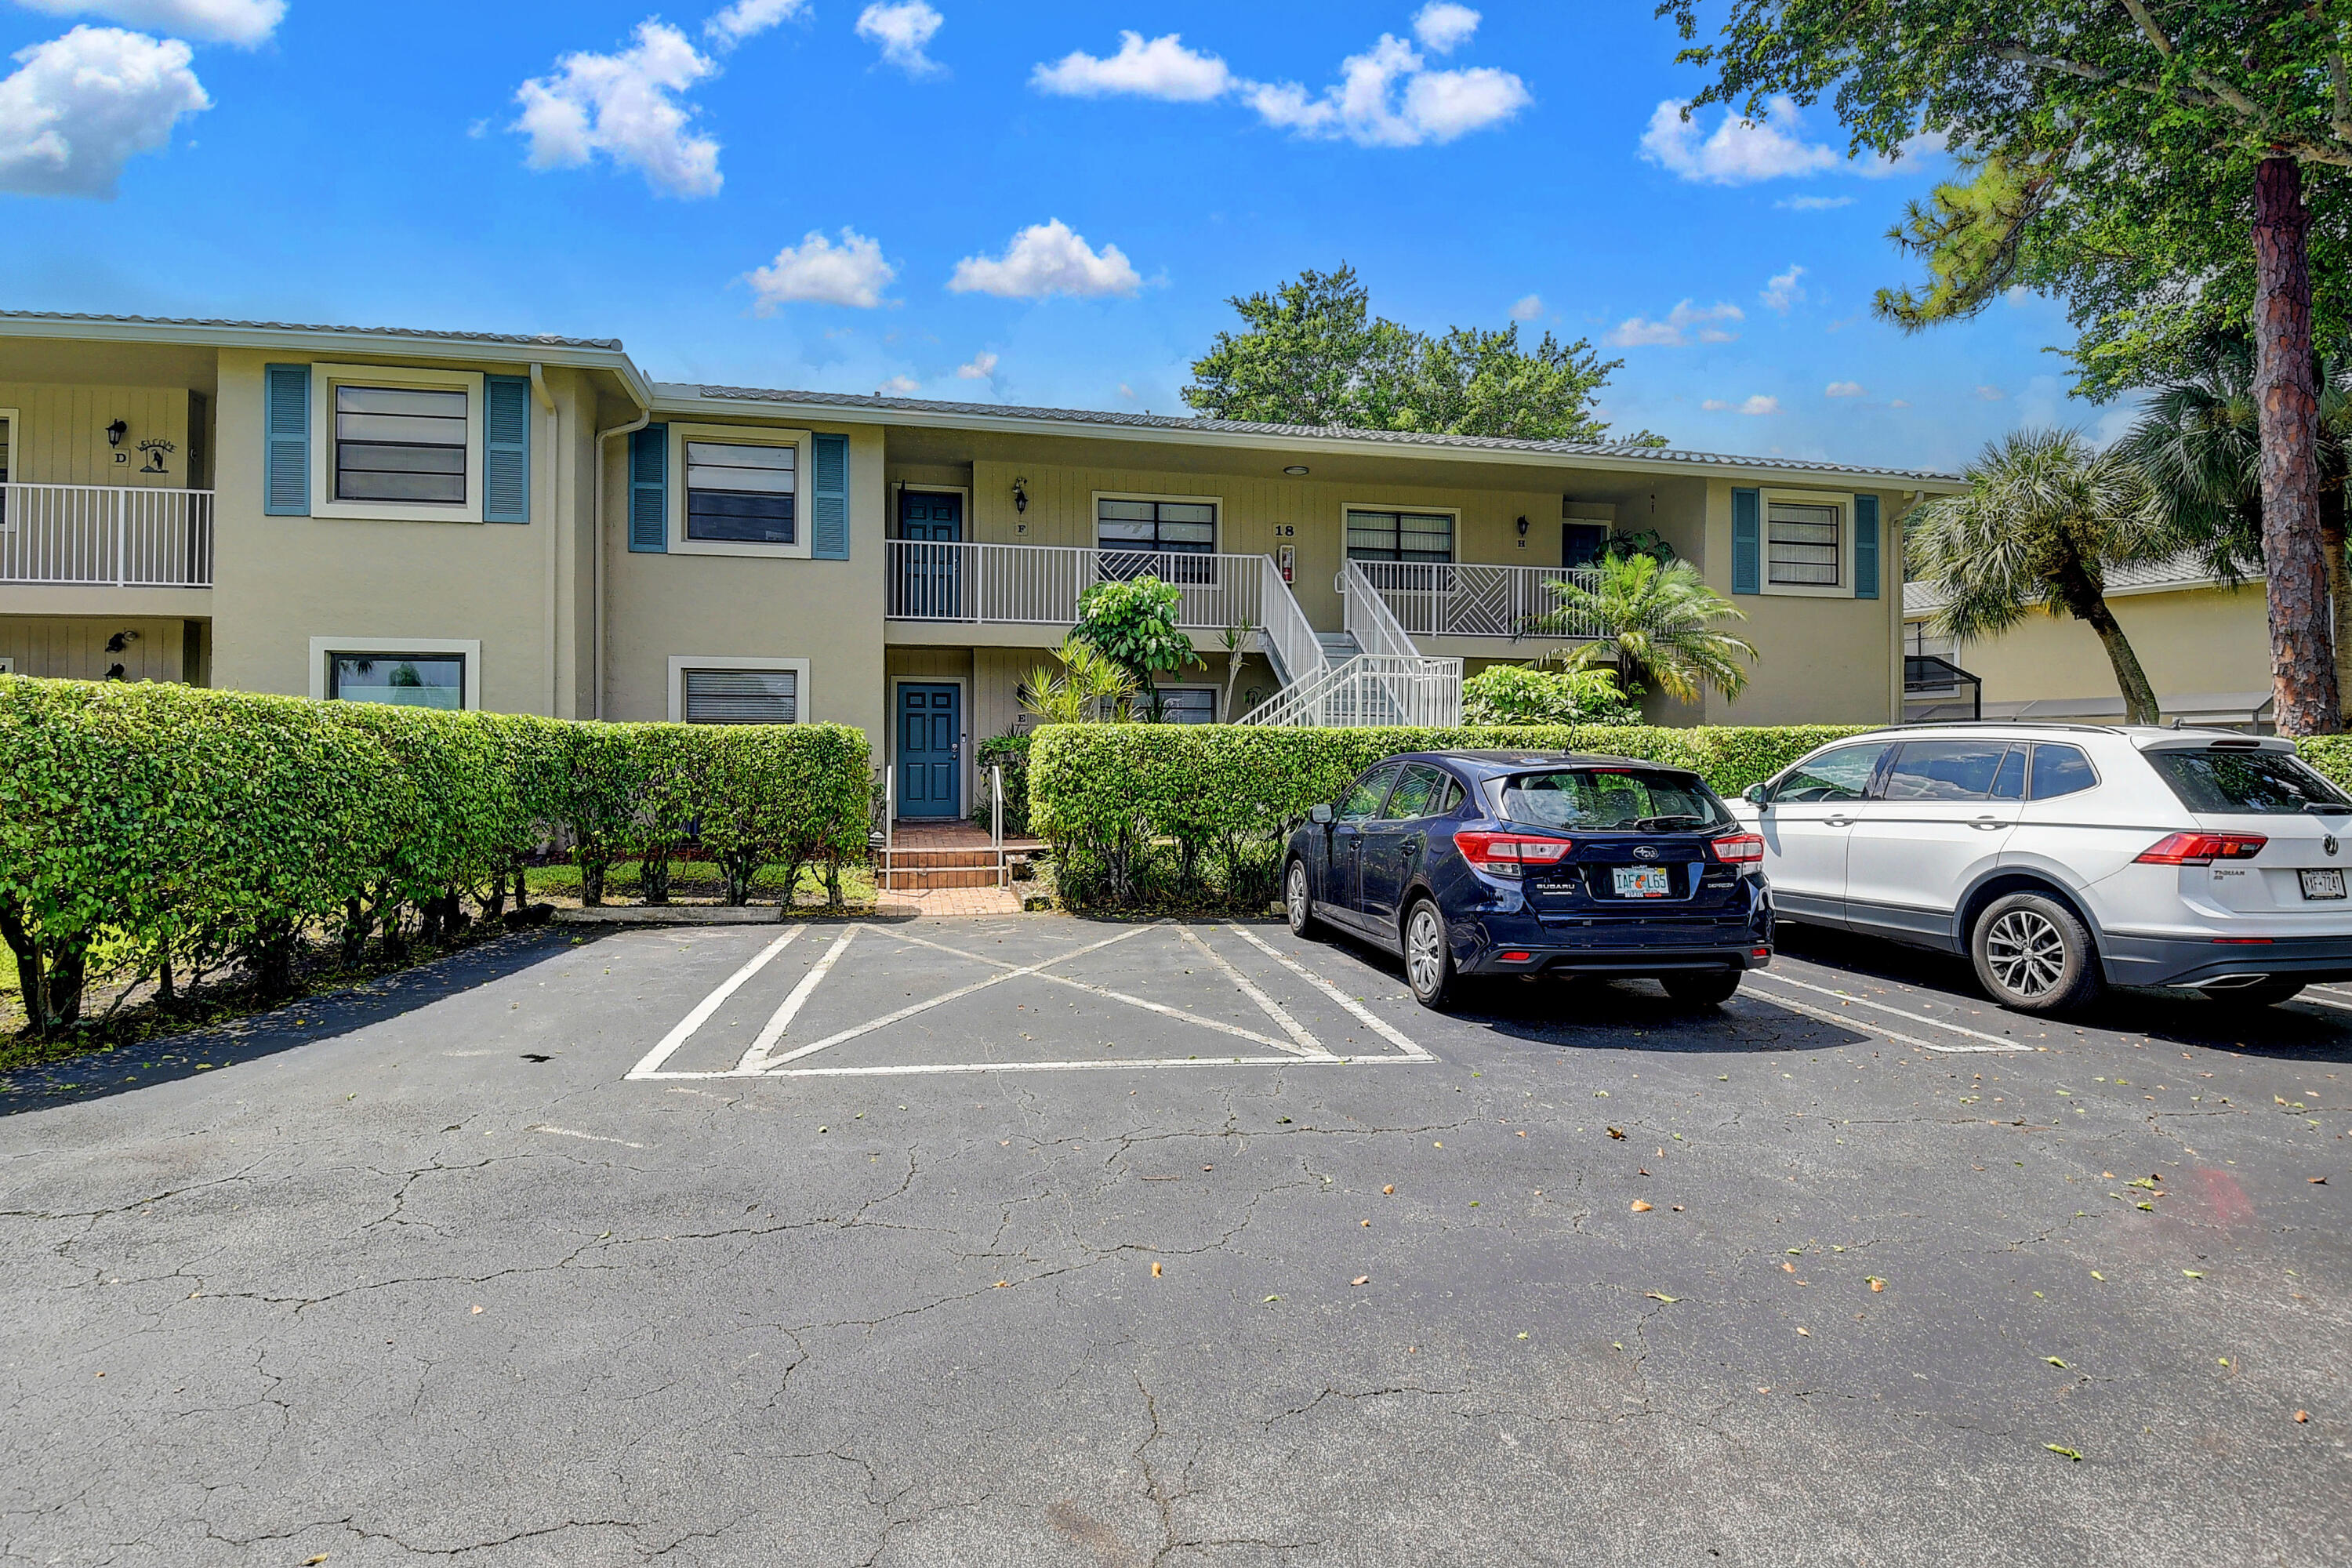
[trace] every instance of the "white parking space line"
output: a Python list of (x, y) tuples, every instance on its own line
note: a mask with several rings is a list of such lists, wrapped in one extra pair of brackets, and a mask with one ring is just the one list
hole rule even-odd
[(1241, 925), (1229, 925), (1229, 929), (1318, 989), (1370, 1027), (1411, 1057), (1425, 1060), (1434, 1060), (1431, 1054), (1319, 975), (1306, 969)]
[(1919, 1048), (1948, 1054), (1974, 1054), (2027, 1050), (2031, 1047), (2002, 1046), (1935, 1044), (1870, 1020), (1822, 1008), (1784, 996), (1748, 989), (1742, 994), (1763, 1004), (1821, 1021)]
[(1798, 987), (1853, 1005), (1867, 1007), (1985, 1042), (1984, 1046), (1977, 1047), (1927, 1047), (1950, 1050), (1977, 1049), (2031, 1052), (2033, 1047), (1990, 1035), (1930, 1016), (1915, 1013), (1840, 991), (1793, 979), (1788, 975), (1756, 970), (1748, 977)]
[[(1219, 1066), (1340, 1066), (1391, 1061), (1433, 1063), (1437, 1058), (1328, 982), (1239, 926), (1227, 927), (1305, 981), (1402, 1053), (1345, 1057), (1332, 1052), (1291, 1012), (1192, 929), (1164, 921), (1138, 925), (1036, 962), (1016, 964), (898, 929), (871, 931), (876, 940), (892, 939), (978, 963), (1000, 973), (778, 1053), (797, 1019), (865, 925), (844, 926), (816, 963), (803, 975), (732, 1068), (707, 1070), (667, 1069), (665, 1065), (733, 994), (807, 927), (795, 927), (765, 947), (700, 1003), (625, 1075), (630, 1079), (709, 1079), (767, 1077), (835, 1077), (1014, 1071), (1069, 1071)], [(809, 1058), (1013, 980), (1034, 977), (1281, 1053), (1041, 1061), (997, 1060), (847, 1066), (795, 1066)], [(1173, 931), (1283, 1032), (1281, 1037), (1108, 986), (1051, 973), (1054, 967), (1162, 929)]]
[(801, 934), (804, 927), (793, 926), (755, 955), (697, 1006), (625, 1075), (631, 1079), (650, 1077), (712, 1016), (732, 993), (749, 980)]
[[(2296, 1000), (2344, 1011), (2352, 1011), (2352, 998), (2347, 998), (2343, 993), (2328, 988), (2309, 988)], [(2314, 994), (2318, 990), (2325, 990), (2325, 994)]]
[(820, 959), (800, 981), (741, 1058), (738, 1070), (749, 1074), (765, 1069), (769, 1055), (805, 1001), (830, 971), (862, 927), (852, 925), (845, 928)]

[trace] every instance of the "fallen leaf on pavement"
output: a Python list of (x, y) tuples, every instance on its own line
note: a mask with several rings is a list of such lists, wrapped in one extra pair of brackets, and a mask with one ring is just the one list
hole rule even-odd
[(1644, 1293), (1647, 1298), (1667, 1304), (1675, 1303), (1679, 1299), (1654, 1290)]
[(1393, 1184), (1387, 1184), (1382, 1189), (1384, 1195), (1392, 1195), (1396, 1190)]
[(1672, 1211), (1676, 1213), (1685, 1212), (1685, 1205), (1671, 1205)]
[(1151, 1264), (1150, 1270), (1152, 1278), (1159, 1278), (1162, 1276), (1162, 1264), (1157, 1260)]
[(2185, 1277), (2192, 1279), (2201, 1279), (2205, 1277), (2201, 1272), (2183, 1268), (2182, 1273)]
[(1280, 1300), (1279, 1295), (1269, 1295), (1263, 1299), (1262, 1304), (1269, 1304), (1276, 1302)]
[(1811, 1337), (1809, 1329), (1799, 1327), (1794, 1331), (1798, 1335), (1805, 1337)]
[(1614, 1140), (1623, 1140), (1627, 1136), (1624, 1131), (1615, 1126), (1609, 1126), (1604, 1129), (1609, 1137)]
[(2293, 1419), (2296, 1424), (2307, 1424), (2309, 1418), (2307, 1411), (2299, 1410), (2294, 1413)]
[(471, 1309), (471, 1314), (478, 1315), (482, 1313), (485, 1309), (479, 1305), (474, 1305)]
[(1006, 1279), (1000, 1279), (992, 1286), (992, 1289), (996, 1289), (1010, 1288), (1011, 1282)]
[(1785, 1261), (1782, 1265), (1783, 1270), (1793, 1274), (1795, 1271), (1795, 1267), (1793, 1263)]
[(2058, 1357), (2052, 1356), (2042, 1358), (2047, 1363), (2063, 1369), (2066, 1367), (2067, 1363)]
[(2042, 1445), (2047, 1450), (2075, 1462), (2080, 1462), (2084, 1457), (2081, 1452), (2074, 1448), (2055, 1444)]
[(1370, 1278), (1368, 1274), (1355, 1278), (1350, 1282), (1351, 1288), (1363, 1286), (1369, 1284)]
[(2310, 1184), (2327, 1184), (2327, 1178), (2324, 1176), (2306, 1178)]
[(1644, 1201), (1636, 1199), (1633, 1201), (1631, 1205), (1632, 1211), (1637, 1213), (1644, 1213), (1653, 1211), (1654, 1205)]
[(1360, 1226), (1369, 1228), (1370, 1222), (1368, 1218), (1360, 1221)]
[(1883, 1292), (1885, 1283), (1885, 1279), (1877, 1277), (1868, 1277), (1867, 1280), (1870, 1289), (1874, 1293)]

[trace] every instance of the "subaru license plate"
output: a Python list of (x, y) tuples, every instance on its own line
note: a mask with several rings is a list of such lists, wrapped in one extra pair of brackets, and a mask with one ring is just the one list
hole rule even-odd
[(2338, 900), (2347, 899), (2347, 886), (2345, 874), (2341, 869), (2305, 869), (2299, 873), (2303, 896), (2307, 900)]
[(1671, 896), (1669, 872), (1665, 868), (1620, 867), (1612, 868), (1614, 890), (1617, 896), (1627, 898), (1664, 898)]

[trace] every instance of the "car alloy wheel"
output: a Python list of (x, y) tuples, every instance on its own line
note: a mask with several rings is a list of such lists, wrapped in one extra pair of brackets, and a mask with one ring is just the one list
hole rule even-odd
[(1285, 908), (1288, 927), (1294, 934), (1304, 936), (1312, 931), (1317, 923), (1308, 888), (1308, 880), (1303, 861), (1293, 860), (1287, 868), (1285, 879)]
[(2060, 983), (2066, 968), (2066, 942), (2057, 927), (2039, 912), (2027, 908), (2009, 910), (1991, 924), (1985, 940), (1986, 960), (2004, 989), (2028, 1001), (2041, 998)]
[(1443, 919), (1433, 902), (1424, 897), (1413, 905), (1405, 925), (1404, 958), (1408, 982), (1418, 1002), (1433, 1008), (1445, 1005), (1454, 988), (1454, 973)]

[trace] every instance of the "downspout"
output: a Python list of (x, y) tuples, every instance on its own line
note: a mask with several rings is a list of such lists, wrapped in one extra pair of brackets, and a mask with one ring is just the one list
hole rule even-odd
[(641, 405), (639, 416), (631, 422), (598, 432), (595, 446), (595, 473), (592, 497), (592, 533), (593, 539), (592, 591), (593, 597), (592, 647), (592, 674), (594, 685), (592, 718), (601, 721), (604, 716), (604, 648), (605, 601), (604, 564), (605, 542), (602, 527), (602, 500), (606, 485), (605, 443), (614, 437), (628, 435), (644, 428), (651, 423), (650, 403)]
[(561, 491), (562, 464), (552, 460), (560, 456), (560, 427), (555, 402), (545, 382), (542, 364), (533, 362), (529, 368), (529, 377), (536, 400), (549, 416), (551, 524), (546, 531), (543, 614), (547, 642), (547, 662), (544, 712), (551, 718), (559, 717), (557, 708), (560, 660), (557, 612), (558, 535), (563, 512)]

